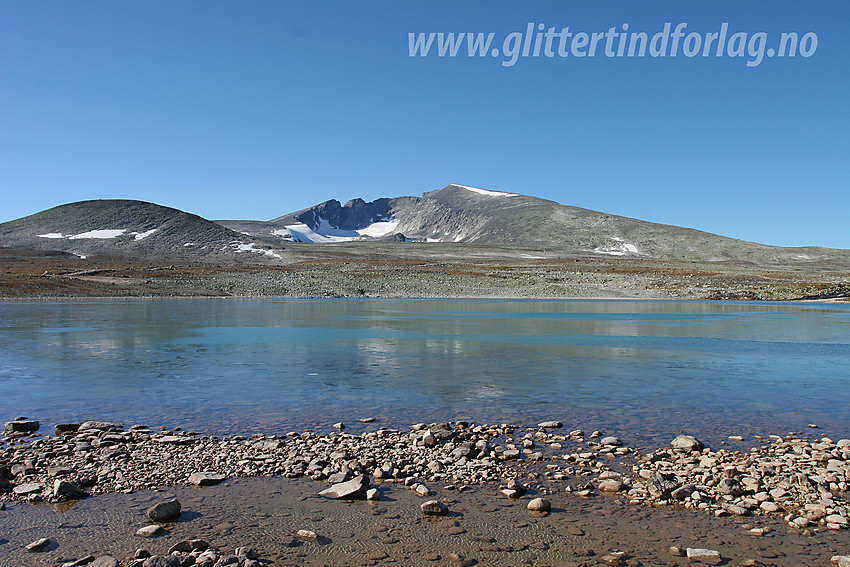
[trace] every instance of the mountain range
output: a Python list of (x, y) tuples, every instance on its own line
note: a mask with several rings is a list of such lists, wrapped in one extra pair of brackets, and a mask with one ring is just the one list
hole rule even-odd
[(644, 221), (561, 204), (542, 198), (452, 184), (442, 189), (425, 193), (420, 197), (404, 196), (367, 202), (357, 198), (344, 204), (334, 199), (267, 221), (245, 220), (210, 220), (172, 208), (134, 200), (95, 200), (66, 204), (0, 225), (0, 247), (63, 251), (83, 258), (96, 255), (171, 258), (220, 262), (287, 263), (287, 250), (307, 243), (378, 242), (415, 246), (419, 243), (454, 243), (531, 251), (540, 256), (616, 256), (663, 260), (698, 261), (734, 261), (785, 266), (827, 261), (850, 262), (850, 251), (815, 247), (786, 248), (748, 242), (687, 228)]

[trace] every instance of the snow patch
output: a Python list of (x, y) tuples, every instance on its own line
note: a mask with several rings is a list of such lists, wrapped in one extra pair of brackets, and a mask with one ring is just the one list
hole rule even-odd
[(243, 251), (264, 254), (268, 256), (277, 258), (281, 258), (281, 256), (273, 251), (266, 249), (256, 248), (254, 243), (245, 244), (243, 243), (235, 242), (230, 245), (234, 247), (239, 251)]
[[(363, 228), (355, 230), (345, 230), (334, 227), (326, 220), (319, 217), (319, 225), (315, 230), (303, 223), (291, 225), (286, 225), (285, 229), (295, 242), (307, 242), (320, 243), (343, 242), (355, 240), (363, 236), (374, 237), (380, 237), (393, 233), (397, 227), (399, 223), (391, 219), (375, 222)], [(285, 236), (282, 230), (275, 230), (273, 234)]]
[(361, 236), (377, 237), (385, 236), (394, 232), (398, 226), (398, 222), (391, 220), (382, 221), (373, 223), (364, 228), (356, 230)]
[(81, 259), (86, 259), (87, 257), (88, 256), (76, 253), (72, 253), (76, 256)]
[(142, 233), (136, 232), (132, 232), (131, 235), (133, 235), (136, 241), (143, 240), (157, 231), (157, 229), (152, 229)]
[(545, 259), (545, 257), (543, 256), (538, 256), (527, 254), (520, 254), (520, 257), (528, 259)]
[(507, 197), (518, 196), (518, 194), (505, 192), (495, 191), (471, 187), (460, 185), (454, 185), (456, 186), (478, 194), (489, 196), (498, 197)]
[(604, 247), (598, 247), (594, 249), (594, 253), (605, 254), (615, 256), (625, 256), (627, 253), (638, 254), (639, 252), (638, 248), (633, 244), (625, 242), (624, 238), (618, 237), (612, 237), (610, 238), (616, 242), (614, 244)]
[(61, 239), (66, 237), (61, 233), (45, 233), (47, 234), (36, 235), (41, 238), (56, 239)]
[(112, 239), (122, 235), (126, 232), (126, 229), (100, 229), (96, 230), (93, 230), (68, 237), (70, 239)]

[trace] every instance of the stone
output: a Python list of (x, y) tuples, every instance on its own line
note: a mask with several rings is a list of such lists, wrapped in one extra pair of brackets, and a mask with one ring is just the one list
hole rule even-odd
[(723, 505), (723, 509), (729, 512), (730, 514), (738, 516), (748, 516), (752, 513), (748, 509), (741, 506), (735, 504), (727, 503)]
[(521, 496), (526, 493), (527, 489), (521, 482), (517, 480), (512, 478), (507, 481), (506, 486), (509, 489), (514, 490)]
[(219, 473), (212, 471), (203, 471), (201, 472), (195, 472), (190, 475), (188, 479), (188, 483), (198, 486), (211, 486), (222, 482), (226, 477)]
[(99, 431), (121, 431), (124, 429), (120, 424), (108, 422), (94, 421), (86, 421), (78, 426), (78, 432), (82, 432), (94, 430)]
[(200, 539), (190, 539), (188, 542), (193, 550), (202, 551), (209, 549), (210, 545), (207, 541)]
[(608, 492), (612, 493), (621, 491), (624, 487), (623, 482), (617, 479), (607, 479), (599, 482), (597, 489), (602, 492)]
[(658, 472), (653, 472), (647, 482), (647, 489), (651, 496), (664, 500), (671, 498), (672, 491), (680, 487), (677, 477), (673, 474), (666, 474)]
[(345, 427), (344, 423), (340, 422), (338, 422), (333, 424), (333, 427), (338, 430), (341, 431), (345, 429)]
[(194, 439), (191, 437), (185, 436), (166, 435), (162, 436), (153, 438), (153, 440), (159, 443), (165, 444), (178, 445), (187, 445), (193, 443)]
[(150, 537), (154, 537), (162, 533), (162, 527), (157, 524), (150, 524), (152, 525), (145, 526), (137, 530), (136, 533), (137, 536), (149, 538)]
[(318, 535), (314, 532), (310, 530), (304, 529), (299, 529), (296, 534), (296, 537), (303, 539), (317, 539)]
[(369, 478), (365, 475), (359, 475), (348, 481), (335, 484), (319, 493), (319, 495), (331, 498), (346, 499), (352, 499), (362, 497), (369, 487)]
[(671, 441), (671, 445), (674, 449), (689, 453), (701, 451), (705, 448), (704, 444), (694, 436), (686, 435), (679, 435)]
[(558, 429), (564, 426), (561, 421), (545, 421), (538, 424), (538, 427), (545, 429)]
[(259, 559), (259, 555), (253, 548), (246, 546), (241, 546), (243, 547), (238, 547), (234, 550), (234, 554), (239, 558), (244, 558), (248, 559), (253, 560)]
[(51, 540), (48, 538), (41, 538), (25, 546), (25, 549), (29, 552), (41, 552), (50, 544)]
[(71, 562), (62, 563), (61, 567), (81, 567), (85, 565), (89, 565), (93, 563), (96, 559), (93, 555), (86, 556)]
[(612, 554), (608, 554), (599, 557), (597, 562), (612, 567), (624, 567), (628, 564), (621, 558), (616, 555)]
[(721, 555), (718, 551), (701, 548), (686, 548), (686, 555), (689, 561), (698, 562), (713, 565), (720, 564), (723, 560)]
[(612, 436), (606, 436), (599, 440), (600, 445), (604, 446), (619, 447), (623, 445), (623, 443), (618, 437)]
[(448, 514), (448, 507), (444, 504), (436, 500), (430, 500), (420, 505), (421, 512), (427, 516), (444, 516)]
[(850, 555), (840, 556), (835, 556), (831, 557), (831, 562), (838, 567), (850, 567)]
[(349, 471), (342, 471), (333, 474), (328, 477), (327, 481), (331, 484), (337, 484), (342, 483), (351, 479), (351, 475)]
[(85, 497), (85, 493), (80, 488), (74, 484), (69, 482), (58, 479), (54, 481), (53, 492), (54, 499), (64, 497), (75, 500)]
[(158, 503), (147, 510), (148, 517), (155, 522), (163, 523), (176, 521), (180, 517), (181, 511), (181, 505), (177, 499), (172, 499), (167, 501)]
[(551, 508), (551, 503), (543, 498), (538, 498), (533, 499), (528, 503), (527, 508), (529, 511), (536, 512), (550, 512)]
[(16, 420), (5, 423), (5, 431), (7, 434), (14, 433), (33, 433), (39, 430), (40, 422), (35, 420)]
[(717, 484), (717, 491), (722, 494), (734, 496), (741, 496), (745, 491), (742, 485), (737, 480), (730, 478), (724, 478)]
[(370, 501), (376, 501), (380, 500), (380, 492), (375, 488), (369, 488), (365, 494), (365, 498)]
[(92, 562), (88, 563), (89, 567), (119, 567), (119, 562), (115, 558), (109, 555), (105, 555), (97, 558)]
[(770, 501), (764, 501), (759, 504), (759, 508), (765, 512), (772, 513), (780, 511), (781, 507), (777, 503)]
[(172, 545), (172, 546), (167, 549), (167, 554), (173, 554), (176, 552), (184, 553), (188, 553), (192, 551), (192, 548), (188, 541), (182, 541)]
[(13, 487), (13, 493), (20, 496), (26, 496), (32, 494), (41, 492), (44, 488), (42, 484), (38, 483), (26, 483)]
[(63, 476), (68, 476), (73, 472), (71, 468), (60, 466), (48, 466), (47, 469), (48, 476), (54, 477)]
[(55, 432), (56, 436), (63, 436), (68, 434), (77, 433), (80, 427), (80, 424), (72, 424), (57, 424), (55, 427)]
[(143, 567), (181, 567), (180, 557), (172, 555), (166, 556), (155, 555), (144, 560)]
[(671, 492), (671, 497), (676, 500), (684, 500), (691, 496), (696, 490), (696, 484), (687, 484), (676, 489)]

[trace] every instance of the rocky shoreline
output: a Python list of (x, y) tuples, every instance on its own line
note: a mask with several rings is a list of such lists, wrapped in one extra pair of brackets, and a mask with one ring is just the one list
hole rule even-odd
[[(761, 439), (749, 452), (710, 449), (693, 436), (678, 435), (668, 447), (647, 451), (625, 446), (618, 437), (575, 429), (568, 432), (558, 420), (530, 426), (464, 422), (415, 424), (404, 430), (384, 428), (373, 422), (364, 433), (353, 435), (339, 422), (325, 432), (299, 431), (284, 435), (208, 436), (189, 431), (157, 429), (97, 421), (56, 425), (54, 435), (39, 435), (41, 423), (23, 418), (7, 423), (0, 456), (0, 500), (4, 502), (66, 502), (100, 494), (129, 493), (169, 486), (210, 486), (228, 479), (247, 477), (309, 478), (322, 483), (315, 491), (328, 498), (379, 500), (398, 490), (409, 490), (421, 499), (421, 516), (442, 516), (450, 512), (452, 500), (474, 486), (492, 491), (492, 499), (527, 500), (528, 514), (552, 514), (550, 495), (558, 493), (574, 498), (610, 497), (653, 508), (693, 509), (716, 516), (746, 517), (749, 535), (767, 535), (781, 518), (787, 529), (810, 537), (820, 533), (847, 533), (850, 505), (846, 499), (850, 473), (850, 439), (834, 440), (811, 432)], [(150, 567), (194, 565), (256, 565), (257, 558), (246, 553), (218, 552), (188, 540), (158, 556), (142, 548), (142, 557), (127, 558), (127, 565)], [(157, 503), (167, 512), (148, 510), (151, 523), (138, 531), (138, 537), (153, 536), (180, 515), (180, 504)], [(695, 547), (669, 550), (709, 564), (718, 560), (720, 551)], [(118, 565), (93, 556), (66, 565)], [(610, 565), (629, 565), (627, 557), (609, 556), (604, 562)], [(305, 527), (294, 538), (321, 537)], [(34, 543), (34, 553), (49, 547), (49, 540)]]

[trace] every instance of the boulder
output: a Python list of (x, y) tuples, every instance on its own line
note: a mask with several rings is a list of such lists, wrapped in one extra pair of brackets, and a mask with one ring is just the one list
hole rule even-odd
[(420, 505), (421, 512), (425, 515), (428, 516), (444, 516), (448, 514), (448, 509), (446, 505), (436, 500), (430, 500)]
[(543, 498), (535, 498), (528, 502), (527, 508), (529, 511), (536, 512), (550, 512), (551, 508), (551, 503)]
[(5, 423), (5, 431), (7, 434), (14, 433), (33, 433), (39, 430), (40, 425), (39, 421), (33, 420), (17, 420)]
[(370, 485), (368, 477), (364, 475), (360, 475), (348, 481), (335, 484), (319, 493), (319, 495), (331, 498), (346, 499), (352, 499), (362, 497)]
[(651, 496), (661, 500), (666, 500), (670, 498), (673, 491), (680, 487), (680, 483), (674, 474), (666, 474), (658, 472), (653, 472), (647, 482), (647, 489)]
[(694, 436), (686, 435), (680, 435), (671, 441), (671, 445), (674, 449), (689, 453), (696, 451), (701, 451), (705, 448), (703, 443)]
[(167, 501), (158, 503), (147, 510), (148, 517), (155, 522), (163, 523), (168, 522), (173, 522), (180, 518), (181, 510), (181, 505), (177, 499), (172, 499)]
[(196, 486), (211, 486), (222, 482), (226, 477), (219, 473), (212, 471), (204, 471), (200, 472), (195, 472), (190, 475), (187, 482)]

